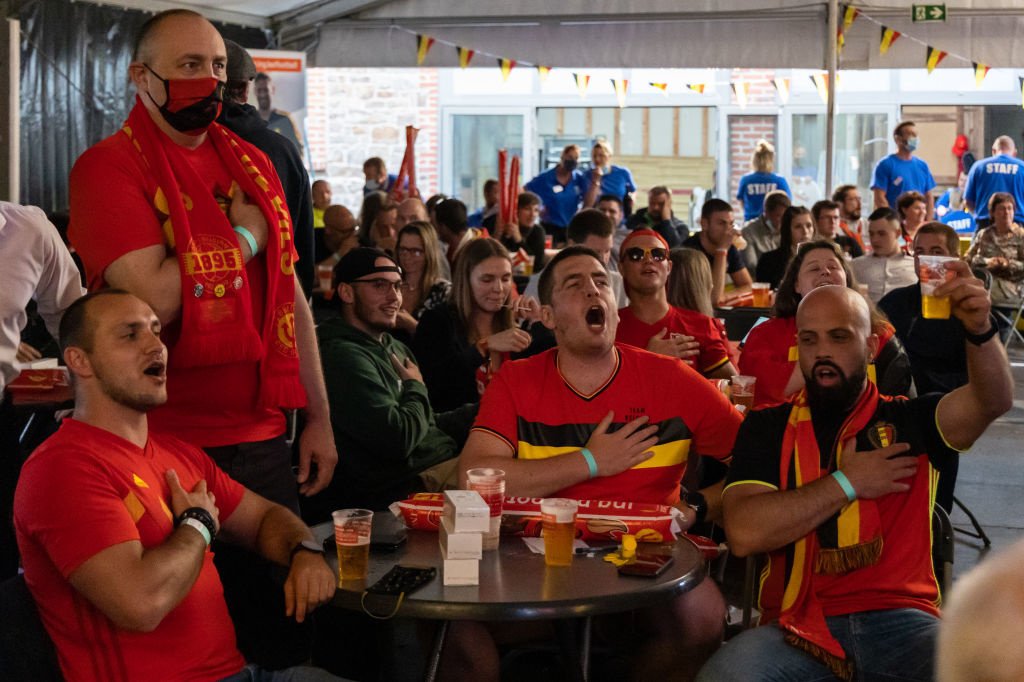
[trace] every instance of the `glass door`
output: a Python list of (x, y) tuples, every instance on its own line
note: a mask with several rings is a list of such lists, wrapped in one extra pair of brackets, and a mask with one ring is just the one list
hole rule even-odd
[(528, 130), (529, 110), (503, 113), (486, 112), (460, 109), (445, 110), (444, 121), (444, 152), (442, 156), (442, 192), (463, 201), (471, 212), (483, 206), (483, 186), (487, 179), (498, 177), (498, 150), (507, 149), (510, 158), (515, 155), (520, 158), (520, 184), (525, 184), (533, 175), (533, 160), (524, 154), (524, 150), (529, 148), (526, 143)]

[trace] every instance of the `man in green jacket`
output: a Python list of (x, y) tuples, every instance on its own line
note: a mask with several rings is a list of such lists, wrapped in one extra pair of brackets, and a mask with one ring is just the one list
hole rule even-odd
[(340, 452), (338, 472), (330, 486), (313, 500), (306, 514), (323, 515), (341, 507), (361, 507), (380, 510), (414, 492), (437, 486), (439, 481), (454, 473), (454, 459), (458, 454), (475, 415), (475, 406), (435, 415), (431, 408), (427, 391), (411, 351), (387, 332), (395, 327), (397, 314), (401, 307), (401, 271), (394, 260), (380, 249), (356, 248), (343, 257), (334, 270), (334, 283), (342, 311), (341, 317), (324, 322), (317, 331), (329, 401), (332, 408), (332, 427)]

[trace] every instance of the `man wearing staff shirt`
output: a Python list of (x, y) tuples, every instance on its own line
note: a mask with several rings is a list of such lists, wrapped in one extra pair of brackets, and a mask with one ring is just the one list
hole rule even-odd
[[(727, 462), (741, 417), (722, 394), (679, 360), (615, 343), (618, 316), (607, 273), (597, 254), (581, 246), (570, 246), (555, 256), (542, 273), (540, 285), (541, 322), (554, 332), (558, 347), (524, 360), (505, 364), (483, 397), (478, 418), (459, 460), (460, 481), (469, 467), (499, 467), (506, 472), (506, 494), (514, 496), (633, 501), (676, 505), (683, 511), (685, 528), (706, 515), (714, 516), (718, 498), (717, 487), (680, 498), (680, 481), (688, 456), (699, 452)], [(713, 583), (707, 580), (662, 606), (639, 610), (635, 619), (614, 617), (611, 626), (635, 623), (637, 632), (623, 633), (622, 639), (641, 634), (640, 645), (630, 652), (636, 680), (689, 679), (720, 642), (724, 611), (721, 596)], [(443, 670), (459, 671), (462, 679), (498, 680), (498, 657), (490, 631), (481, 623), (454, 621), (443, 656)]]
[(528, 182), (523, 189), (539, 196), (543, 204), (543, 224), (548, 233), (553, 235), (556, 241), (560, 243), (565, 240), (565, 230), (573, 216), (581, 207), (588, 184), (584, 175), (577, 167), (580, 154), (579, 147), (573, 143), (563, 149), (559, 164), (552, 168), (539, 174)]
[(1017, 158), (1015, 144), (1011, 137), (1003, 135), (996, 138), (992, 147), (992, 156), (978, 161), (970, 168), (964, 193), (964, 197), (968, 210), (975, 213), (976, 224), (979, 229), (989, 226), (992, 221), (989, 211), (989, 200), (994, 193), (1001, 192), (1011, 194), (1014, 198), (1015, 211), (1014, 222), (1024, 225), (1024, 162)]
[[(139, 30), (128, 74), (137, 98), (123, 129), (87, 150), (77, 161), (70, 175), (71, 241), (84, 262), (90, 290), (114, 286), (134, 293), (152, 308), (165, 328), (169, 351), (168, 401), (148, 415), (152, 431), (171, 434), (204, 449), (225, 472), (256, 492), (297, 512), (299, 493), (311, 496), (331, 480), (337, 460), (311, 312), (296, 278), (292, 226), (279, 179), (264, 154), (214, 121), (220, 112), (227, 61), (225, 44), (216, 29), (202, 16), (189, 10), (168, 10), (149, 19)], [(245, 552), (217, 551), (217, 558), (244, 655), (274, 668), (308, 658), (303, 634), (282, 619), (272, 566)], [(298, 475), (292, 473), (292, 452), (286, 440), (286, 410), (304, 408), (305, 426), (298, 440)], [(264, 595), (270, 599), (259, 617), (251, 611)]]

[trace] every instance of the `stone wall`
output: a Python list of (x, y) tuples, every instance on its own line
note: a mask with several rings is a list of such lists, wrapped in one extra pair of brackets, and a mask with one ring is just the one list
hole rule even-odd
[(356, 213), (361, 203), (364, 180), (362, 165), (365, 159), (376, 155), (384, 159), (389, 172), (397, 174), (405, 151), (405, 125), (414, 125), (420, 129), (416, 144), (417, 164), (417, 185), (424, 199), (435, 193), (439, 185), (439, 128), (438, 73), (436, 69), (310, 68), (308, 72), (308, 115), (306, 123), (313, 166), (312, 178), (329, 180), (333, 193), (333, 202), (343, 204)]

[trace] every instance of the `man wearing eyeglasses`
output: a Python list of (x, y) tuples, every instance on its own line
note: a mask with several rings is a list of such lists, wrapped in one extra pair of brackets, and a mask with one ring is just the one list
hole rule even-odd
[(339, 459), (339, 473), (325, 491), (310, 500), (314, 512), (325, 514), (340, 507), (358, 507), (382, 510), (395, 501), (432, 486), (423, 480), (435, 481), (447, 477), (445, 471), (454, 472), (454, 462), (476, 411), (474, 407), (434, 415), (419, 369), (410, 350), (390, 335), (402, 306), (401, 272), (396, 262), (382, 250), (362, 247), (348, 252), (334, 269), (334, 283), (342, 311), (341, 316), (322, 323), (317, 330), (335, 438), (345, 455)]
[(728, 378), (738, 373), (729, 360), (728, 350), (722, 341), (713, 319), (699, 312), (675, 307), (668, 303), (666, 285), (672, 267), (668, 245), (662, 236), (653, 230), (644, 229), (635, 231), (624, 241), (620, 253), (619, 271), (623, 278), (630, 305), (620, 310), (616, 341), (643, 348), (652, 352), (679, 358), (709, 378)]

